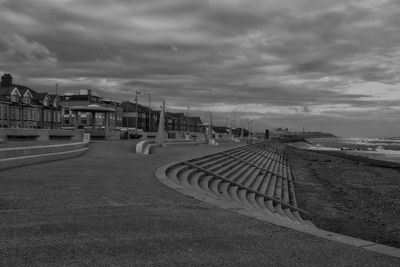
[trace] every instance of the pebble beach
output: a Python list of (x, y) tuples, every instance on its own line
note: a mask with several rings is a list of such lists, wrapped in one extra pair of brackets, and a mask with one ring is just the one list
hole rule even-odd
[(288, 149), (287, 155), (289, 162), (296, 172), (296, 180), (295, 187), (299, 206), (310, 212), (309, 218), (320, 228), (379, 243), (400, 248), (400, 201), (400, 164), (375, 160), (365, 157), (350, 155), (341, 151), (312, 151), (292, 147)]

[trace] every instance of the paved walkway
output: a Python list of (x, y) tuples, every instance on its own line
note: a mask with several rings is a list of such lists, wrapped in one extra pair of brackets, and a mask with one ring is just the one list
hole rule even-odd
[(24, 167), (0, 172), (0, 265), (115, 265), (191, 266), (195, 265), (258, 266), (400, 266), (400, 260), (301, 233), (223, 210), (180, 194), (161, 184), (154, 176), (154, 171), (161, 165), (219, 151), (228, 147), (192, 146), (172, 147), (157, 150), (156, 154), (146, 156), (134, 154), (134, 141), (118, 141), (114, 142), (96, 142), (91, 144), (91, 150), (79, 158)]

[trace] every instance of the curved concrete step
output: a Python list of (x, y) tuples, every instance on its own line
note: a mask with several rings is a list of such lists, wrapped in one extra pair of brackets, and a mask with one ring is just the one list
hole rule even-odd
[(176, 164), (166, 172), (167, 178), (187, 193), (195, 194), (201, 199), (209, 199), (214, 203), (219, 203), (226, 208), (241, 210), (247, 214), (252, 214), (257, 217), (277, 220), (283, 223), (292, 223), (300, 225), (313, 226), (301, 218), (299, 210), (295, 204), (294, 188), (291, 178), (291, 171), (278, 146), (265, 148), (263, 146), (254, 145), (247, 147), (209, 155)]
[(69, 159), (71, 158), (78, 157), (90, 149), (87, 147), (59, 152), (46, 153), (42, 154), (38, 154), (26, 156), (11, 158), (0, 159), (0, 170), (29, 165), (53, 161)]

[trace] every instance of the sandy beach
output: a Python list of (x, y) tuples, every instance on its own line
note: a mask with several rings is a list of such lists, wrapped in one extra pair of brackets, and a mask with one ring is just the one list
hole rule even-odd
[(316, 152), (290, 147), (287, 152), (288, 161), (294, 169), (297, 179), (295, 184), (297, 200), (300, 207), (310, 212), (309, 219), (320, 228), (400, 248), (400, 191), (400, 164), (380, 162), (358, 156), (347, 155), (342, 152)]

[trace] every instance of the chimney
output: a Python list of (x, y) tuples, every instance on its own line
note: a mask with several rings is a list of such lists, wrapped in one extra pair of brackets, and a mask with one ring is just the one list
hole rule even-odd
[(12, 78), (11, 74), (4, 74), (1, 78), (1, 87), (12, 87)]

